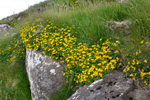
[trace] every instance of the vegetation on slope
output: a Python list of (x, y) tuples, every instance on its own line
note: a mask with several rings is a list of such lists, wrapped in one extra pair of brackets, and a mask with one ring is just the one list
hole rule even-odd
[[(143, 82), (147, 85), (150, 85), (150, 38), (150, 27), (150, 9), (149, 11), (150, 2), (147, 0), (143, 1), (139, 0), (132, 0), (126, 3), (122, 4), (115, 2), (111, 1), (107, 2), (102, 0), (81, 1), (71, 0), (57, 0), (57, 6), (53, 0), (53, 5), (47, 9), (43, 12), (39, 13), (35, 13), (21, 20), (15, 27), (14, 31), (18, 31), (18, 34), (16, 35), (17, 39), (7, 39), (8, 42), (3, 42), (0, 48), (0, 59), (2, 64), (10, 66), (13, 62), (17, 62), (14, 65), (18, 64), (17, 59), (24, 59), (25, 49), (29, 49), (42, 50), (44, 54), (49, 55), (50, 58), (63, 60), (60, 62), (68, 65), (63, 69), (63, 74), (67, 81), (63, 87), (53, 99), (58, 100), (64, 96), (64, 100), (68, 98), (72, 94), (68, 94), (75, 90), (79, 87), (85, 84), (89, 84), (97, 79), (102, 78), (108, 73), (116, 69), (120, 70), (126, 73), (128, 77), (132, 77), (133, 79), (138, 81)], [(128, 21), (132, 23), (128, 25), (129, 29), (130, 30), (122, 29), (121, 32), (119, 28), (111, 29), (108, 23), (115, 21)], [(8, 95), (16, 99), (15, 94), (11, 95), (12, 91), (8, 91)], [(4, 84), (8, 82), (3, 79)], [(38, 5), (34, 6), (38, 8)], [(16, 91), (18, 88), (13, 90)], [(22, 28), (19, 26), (23, 26)], [(3, 68), (6, 70), (4, 66)]]
[(14, 41), (14, 39), (9, 37), (5, 38), (2, 36), (1, 35), (0, 42), (0, 60), (1, 58), (0, 65), (0, 100), (31, 100), (30, 90), (29, 88), (29, 84), (25, 68), (24, 65), (25, 67), (24, 55), (19, 55), (23, 57), (21, 58), (15, 58), (13, 62), (9, 63), (8, 63), (7, 59), (9, 59), (14, 58), (15, 54), (14, 53), (18, 51), (18, 48), (14, 49), (8, 54), (7, 52), (3, 52), (3, 51), (7, 50), (9, 45), (13, 45), (9, 43), (11, 42), (9, 41)]

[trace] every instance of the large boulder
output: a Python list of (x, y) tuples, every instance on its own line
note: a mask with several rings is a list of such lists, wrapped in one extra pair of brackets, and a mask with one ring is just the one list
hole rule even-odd
[(52, 97), (54, 94), (61, 86), (65, 81), (65, 79), (63, 77), (61, 70), (63, 66), (61, 65), (60, 65), (59, 61), (54, 60), (49, 58), (50, 57), (43, 54), (39, 51), (31, 50), (27, 49), (26, 52), (26, 68), (30, 84), (31, 94), (32, 96), (32, 100), (49, 100), (49, 97)]
[(133, 80), (129, 78), (126, 78), (124, 74), (124, 73), (118, 71), (114, 71), (114, 72), (107, 74), (107, 76), (103, 79), (98, 80), (92, 83), (91, 85), (82, 87), (77, 90), (68, 100), (130, 100), (128, 99), (124, 99), (125, 95), (127, 95), (133, 88)]
[(106, 77), (102, 79), (100, 79), (94, 82), (88, 86), (86, 85), (82, 87), (81, 87), (67, 100), (150, 100), (150, 94), (149, 96), (148, 91), (146, 95), (145, 91), (143, 91), (137, 88), (137, 87), (134, 83), (134, 82), (131, 78), (127, 78), (125, 74), (122, 72), (116, 70), (106, 75)]

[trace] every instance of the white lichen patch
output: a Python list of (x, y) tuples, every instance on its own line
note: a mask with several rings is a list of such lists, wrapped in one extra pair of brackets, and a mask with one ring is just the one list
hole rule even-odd
[(57, 66), (55, 67), (59, 68), (61, 65), (58, 63), (56, 63)]
[(119, 85), (122, 85), (118, 82), (113, 86), (117, 89), (120, 90), (122, 86)]
[(78, 91), (78, 90), (71, 96), (77, 96), (79, 94)]
[[(78, 100), (79, 96), (80, 96), (78, 90), (71, 96), (73, 97), (72, 100)], [(66, 99), (69, 100), (71, 99)]]
[[(38, 54), (38, 53), (37, 54), (35, 50), (32, 51), (33, 52), (32, 58), (33, 58), (33, 63), (34, 63), (34, 66), (37, 66), (38, 64), (41, 64), (43, 60), (44, 61), (45, 60), (45, 57), (42, 54)], [(33, 56), (33, 55), (35, 55)]]
[(56, 69), (51, 69), (50, 72), (52, 75), (56, 75), (55, 70)]
[(78, 100), (79, 96), (79, 94), (77, 97), (73, 97), (73, 100)]
[(94, 82), (90, 85), (88, 86), (91, 87), (92, 87), (96, 84), (104, 80), (102, 79), (100, 79)]
[(122, 96), (124, 94), (122, 93), (119, 95)]

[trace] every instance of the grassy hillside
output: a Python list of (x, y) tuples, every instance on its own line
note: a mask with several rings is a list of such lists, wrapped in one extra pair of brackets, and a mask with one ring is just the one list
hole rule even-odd
[[(63, 74), (67, 81), (57, 94), (53, 99), (56, 100), (60, 100), (60, 98), (64, 97), (64, 100), (69, 97), (71, 92), (75, 91), (79, 87), (85, 84), (89, 84), (97, 79), (105, 77), (106, 74), (116, 69), (125, 72), (127, 76), (132, 78), (137, 81), (145, 83), (144, 87), (148, 87), (150, 84), (150, 28), (150, 10), (149, 8), (150, 4), (149, 0), (130, 0), (122, 4), (114, 1), (116, 0), (80, 0), (49, 0), (31, 7), (26, 11), (20, 13), (21, 20), (17, 20), (19, 13), (13, 20), (13, 24), (9, 24), (15, 27), (9, 31), (10, 34), (15, 33), (19, 33), (13, 37), (9, 37), (1, 36), (0, 43), (0, 81), (0, 89), (2, 92), (0, 98), (8, 100), (29, 100), (31, 99), (27, 77), (24, 66), (25, 52), (25, 48), (31, 49), (42, 50), (44, 54), (48, 55), (54, 59), (62, 59), (61, 63), (65, 63), (67, 66), (63, 69)], [(36, 11), (39, 7), (43, 7), (44, 11), (40, 12)], [(0, 23), (10, 23), (3, 19)], [(24, 15), (27, 11), (29, 14)]]

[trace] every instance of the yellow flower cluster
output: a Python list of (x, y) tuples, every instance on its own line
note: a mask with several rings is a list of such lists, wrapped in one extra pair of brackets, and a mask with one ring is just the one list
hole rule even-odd
[[(21, 41), (19, 40), (18, 36), (12, 40), (9, 45), (3, 46), (2, 47), (0, 51), (0, 61), (6, 62), (4, 61), (11, 62), (16, 61), (14, 60), (18, 57), (24, 57), (24, 51), (25, 53), (24, 45), (18, 43)], [(5, 58), (7, 59), (4, 59)]]
[(107, 40), (100, 46), (99, 44), (95, 45), (90, 46), (92, 47), (87, 47), (85, 43), (78, 43), (77, 47), (72, 49), (67, 56), (65, 60), (65, 61), (67, 64), (67, 65), (64, 72), (65, 72), (64, 75), (65, 76), (68, 78), (70, 78), (72, 75), (72, 71), (70, 72), (69, 70), (73, 70), (73, 73), (75, 76), (73, 80), (77, 83), (85, 83), (83, 84), (89, 83), (100, 78), (102, 78), (109, 72), (110, 72), (116, 68), (118, 61), (119, 63), (119, 58), (111, 55), (113, 51), (110, 49), (110, 45), (113, 44), (108, 40)]
[[(141, 51), (136, 51), (135, 53), (128, 55), (130, 54), (125, 55), (127, 56), (128, 63), (126, 67), (123, 71), (123, 72), (127, 73), (127, 76), (129, 76), (133, 78), (135, 80), (143, 80), (143, 81), (146, 85), (150, 85), (150, 56), (149, 58), (150, 51), (145, 51), (145, 48), (144, 49), (143, 51), (139, 50)], [(144, 44), (144, 47), (149, 47), (148, 48), (150, 47), (150, 42), (145, 42), (145, 44), (143, 39), (140, 43), (143, 47)], [(143, 54), (145, 57), (146, 58), (143, 58)]]
[[(116, 56), (119, 52), (118, 50), (114, 50), (110, 47), (114, 45), (108, 40), (105, 41), (100, 44), (93, 45), (89, 48), (86, 43), (78, 42), (76, 37), (72, 36), (71, 32), (72, 32), (71, 27), (59, 28), (57, 28), (50, 20), (47, 25), (41, 30), (37, 33), (36, 31), (42, 25), (35, 25), (35, 23), (33, 23), (31, 27), (28, 24), (21, 29), (20, 34), (22, 42), (23, 43), (25, 44), (27, 50), (28, 49), (33, 49), (37, 50), (40, 49), (44, 52), (42, 53), (50, 56), (50, 58), (63, 60), (60, 62), (63, 63), (67, 64), (67, 65), (63, 71), (63, 75), (66, 77), (67, 81), (73, 81), (77, 84), (87, 84), (91, 82), (100, 78), (103, 78), (107, 73), (113, 71), (118, 65), (119, 67), (118, 62), (120, 62), (120, 59)], [(118, 44), (121, 42), (117, 41), (115, 42)], [(99, 40), (102, 41), (102, 39)]]

